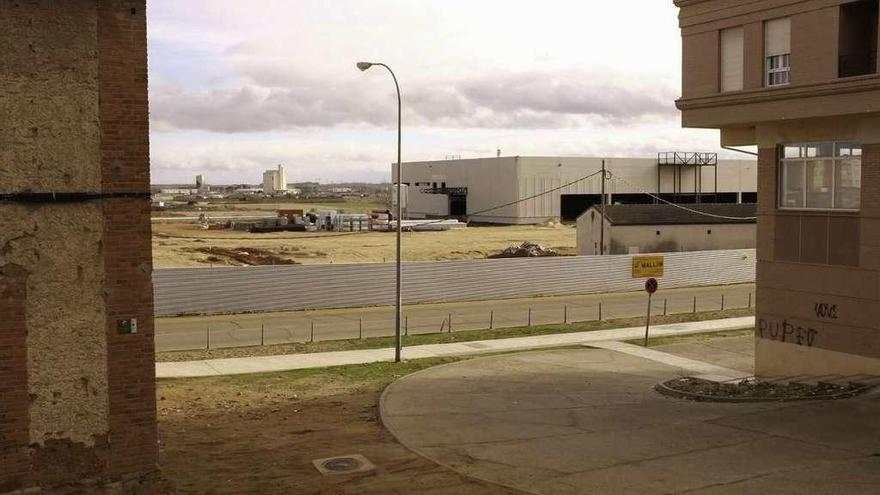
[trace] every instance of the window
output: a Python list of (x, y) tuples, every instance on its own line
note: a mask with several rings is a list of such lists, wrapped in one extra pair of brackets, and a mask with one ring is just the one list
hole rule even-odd
[(743, 89), (743, 71), (744, 49), (743, 41), (744, 37), (742, 27), (723, 29), (720, 33), (721, 47), (720, 59), (721, 67), (721, 92), (739, 91)]
[(861, 168), (861, 145), (853, 143), (815, 143), (813, 144), (792, 144), (781, 146), (779, 208), (784, 209), (847, 210), (858, 210), (860, 206)]
[(768, 57), (767, 62), (767, 86), (772, 86), (787, 85), (790, 81), (789, 77), (790, 71), (790, 55), (786, 54), (784, 55), (780, 55)]
[(841, 5), (839, 16), (839, 38), (838, 51), (839, 57), (838, 76), (842, 78), (877, 73), (877, 56), (878, 0), (862, 0)]
[(791, 29), (789, 17), (767, 21), (765, 25), (765, 83), (766, 87), (785, 85), (790, 84), (790, 35)]

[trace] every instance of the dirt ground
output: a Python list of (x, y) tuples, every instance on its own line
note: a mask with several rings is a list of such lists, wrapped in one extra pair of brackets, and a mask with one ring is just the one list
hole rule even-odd
[[(418, 456), (397, 443), (378, 420), (378, 398), (385, 386), (398, 377), (421, 368), (454, 359), (403, 363), (395, 367), (391, 363), (334, 369), (220, 378), (160, 381), (157, 390), (164, 494), (314, 494), (513, 495), (519, 492), (468, 479)], [(321, 476), (313, 466), (311, 460), (334, 456), (360, 453), (378, 467), (375, 471), (355, 475)]]
[[(239, 259), (215, 254), (207, 254), (205, 248), (215, 247), (235, 251), (259, 250), (270, 255), (303, 264), (381, 262), (393, 260), (395, 253), (395, 233), (378, 232), (341, 236), (330, 233), (296, 232), (261, 234), (232, 231), (204, 230), (193, 224), (163, 224), (153, 223), (153, 259), (155, 268), (243, 265)], [(531, 241), (553, 249), (564, 255), (576, 255), (576, 229), (572, 226), (561, 225), (553, 227), (531, 226), (511, 226), (471, 227), (443, 232), (408, 232), (403, 235), (404, 260), (411, 261), (478, 259), (497, 253), (514, 244)]]

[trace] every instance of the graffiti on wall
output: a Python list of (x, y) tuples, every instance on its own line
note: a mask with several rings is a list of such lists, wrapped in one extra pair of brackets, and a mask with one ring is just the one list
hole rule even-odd
[(815, 344), (819, 334), (818, 330), (808, 327), (793, 324), (785, 320), (781, 322), (760, 318), (758, 321), (758, 336), (762, 338), (792, 343), (799, 345), (811, 347)]
[(815, 313), (817, 317), (821, 318), (832, 319), (838, 319), (838, 307), (836, 304), (822, 303), (815, 303), (814, 308)]

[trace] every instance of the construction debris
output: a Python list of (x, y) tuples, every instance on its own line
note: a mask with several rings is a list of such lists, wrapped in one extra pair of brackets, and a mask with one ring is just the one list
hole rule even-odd
[(236, 266), (252, 266), (281, 265), (300, 264), (293, 260), (280, 256), (270, 251), (257, 248), (236, 248), (232, 249), (213, 246), (215, 247), (201, 247), (192, 249), (193, 252), (207, 254), (206, 263), (213, 263), (226, 264)]
[(494, 259), (505, 258), (536, 257), (559, 256), (560, 254), (556, 251), (549, 248), (545, 248), (539, 244), (527, 241), (519, 245), (514, 245), (507, 248), (500, 253), (488, 256), (488, 258)]

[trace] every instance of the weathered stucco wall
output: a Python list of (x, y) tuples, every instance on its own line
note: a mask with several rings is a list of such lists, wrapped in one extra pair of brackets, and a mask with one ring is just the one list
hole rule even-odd
[[(0, 264), (18, 264), (27, 278), (27, 370), (30, 401), (30, 442), (40, 444), (49, 439), (65, 439), (92, 447), (96, 436), (107, 436), (108, 394), (104, 306), (101, 289), (104, 273), (101, 251), (103, 215), (99, 204), (78, 203), (58, 205), (0, 205)], [(0, 143), (0, 183), (4, 192), (56, 192), (100, 190), (98, 103), (98, 69), (95, 3), (79, 1), (64, 6), (3, 6), (18, 15), (0, 15), (0, 51), (4, 52), (0, 80), (4, 93), (0, 101)]]

